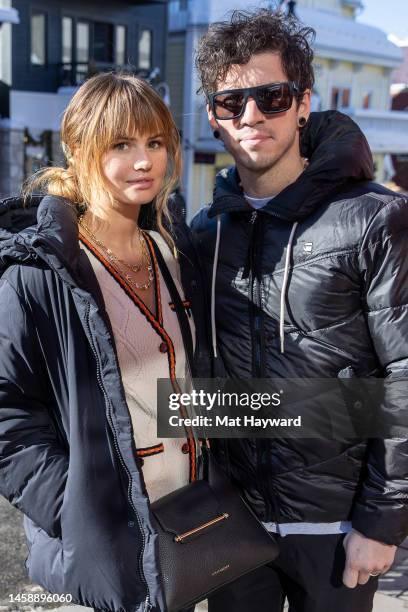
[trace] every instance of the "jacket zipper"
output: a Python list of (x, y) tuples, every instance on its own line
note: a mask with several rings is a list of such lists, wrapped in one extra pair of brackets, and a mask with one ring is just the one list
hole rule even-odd
[(97, 363), (97, 378), (99, 386), (104, 396), (106, 404), (108, 407), (108, 419), (113, 435), (115, 449), (119, 458), (120, 462), (128, 477), (128, 483), (127, 497), (136, 517), (142, 537), (142, 550), (138, 562), (139, 573), (143, 583), (145, 584), (147, 594), (144, 604), (145, 611), (148, 612), (152, 609), (152, 605), (150, 603), (150, 595), (148, 585), (143, 570), (142, 560), (145, 548), (146, 540), (142, 523), (131, 496), (131, 487), (132, 477), (123, 459), (117, 440), (116, 432), (113, 422), (111, 410), (111, 402), (103, 383), (101, 376), (99, 360), (92, 338), (89, 321), (90, 307), (88, 303), (86, 313), (86, 324), (90, 341), (91, 348)]
[[(264, 375), (264, 367), (263, 326), (261, 262), (260, 258), (263, 252), (259, 250), (259, 217), (257, 211), (253, 211), (250, 221), (252, 225), (250, 239), (250, 269), (249, 273), (250, 291), (252, 355), (253, 367), (253, 377), (261, 379)], [(256, 439), (257, 459), (257, 467), (258, 485), (263, 496), (265, 507), (266, 517), (267, 521), (271, 515), (271, 502), (270, 498), (271, 494), (266, 485), (268, 482), (267, 474), (263, 473), (263, 464), (268, 444), (268, 440)]]
[(250, 274), (249, 278), (250, 288), (250, 293), (251, 321), (252, 327), (251, 332), (252, 344), (253, 376), (257, 378), (262, 378), (264, 366), (262, 362), (262, 335), (263, 325), (261, 285), (261, 281), (258, 277), (259, 263), (258, 238), (259, 240), (259, 217), (257, 211), (253, 211), (250, 221), (252, 225), (250, 239)]

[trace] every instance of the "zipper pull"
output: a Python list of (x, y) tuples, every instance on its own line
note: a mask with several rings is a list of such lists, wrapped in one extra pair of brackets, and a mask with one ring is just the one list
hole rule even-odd
[(255, 224), (254, 223), (257, 217), (257, 212), (258, 211), (254, 210), (251, 215), (250, 222), (251, 224)]

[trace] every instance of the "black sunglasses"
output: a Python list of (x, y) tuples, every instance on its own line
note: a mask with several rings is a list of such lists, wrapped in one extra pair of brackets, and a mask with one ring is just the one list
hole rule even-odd
[(219, 120), (226, 120), (238, 118), (244, 113), (247, 101), (250, 96), (254, 99), (259, 110), (265, 114), (270, 114), (279, 113), (287, 110), (291, 107), (294, 95), (299, 93), (299, 87), (294, 81), (273, 83), (252, 87), (219, 91), (208, 95), (209, 103), (215, 118)]

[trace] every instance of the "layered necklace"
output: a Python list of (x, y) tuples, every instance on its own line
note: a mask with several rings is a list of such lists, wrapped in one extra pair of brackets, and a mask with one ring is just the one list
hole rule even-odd
[[(141, 252), (142, 256), (140, 264), (134, 265), (129, 264), (118, 256), (98, 238), (94, 234), (89, 227), (84, 221), (82, 215), (78, 220), (79, 225), (83, 228), (95, 244), (105, 253), (107, 258), (112, 264), (125, 281), (135, 289), (140, 290), (146, 290), (150, 288), (154, 279), (154, 274), (149, 251), (147, 246), (146, 239), (142, 231), (138, 227), (138, 236), (141, 247)], [(136, 273), (145, 270), (148, 278), (147, 282), (143, 283), (136, 282), (127, 270)]]

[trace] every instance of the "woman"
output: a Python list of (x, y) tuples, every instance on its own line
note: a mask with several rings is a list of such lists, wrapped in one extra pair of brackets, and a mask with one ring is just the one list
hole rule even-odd
[[(194, 330), (192, 311), (197, 332), (194, 363), (206, 361), (204, 335), (201, 330), (203, 297), (196, 276), (197, 263), (184, 222), (170, 219), (166, 201), (180, 177), (180, 150), (177, 130), (165, 104), (149, 85), (135, 77), (106, 74), (91, 78), (76, 93), (65, 112), (60, 131), (68, 168), (48, 168), (32, 179), (27, 192), (43, 187), (48, 196), (6, 199), (0, 206), (0, 492), (24, 513), (30, 553), (27, 562), (30, 578), (55, 594), (72, 595), (74, 602), (111, 612), (164, 611), (157, 542), (148, 503), (196, 478), (196, 448), (194, 439), (160, 440), (156, 434), (156, 378), (171, 378), (174, 384), (188, 373), (188, 360), (172, 294), (175, 284)], [(165, 269), (170, 271), (174, 285), (166, 281)]]

